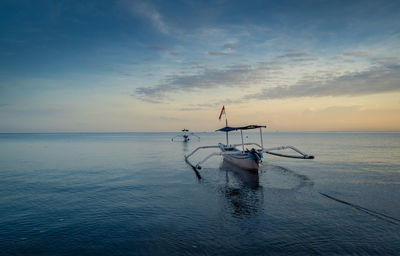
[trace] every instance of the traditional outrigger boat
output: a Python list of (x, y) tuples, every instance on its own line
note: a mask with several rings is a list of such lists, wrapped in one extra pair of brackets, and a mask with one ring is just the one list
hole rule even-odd
[[(201, 165), (210, 158), (214, 156), (222, 156), (224, 160), (245, 170), (258, 171), (259, 164), (262, 160), (264, 153), (282, 157), (305, 159), (314, 159), (314, 156), (306, 154), (292, 146), (282, 146), (278, 147), (264, 148), (262, 132), (262, 128), (266, 128), (266, 126), (258, 125), (250, 125), (238, 127), (229, 127), (226, 119), (226, 126), (217, 130), (226, 133), (226, 144), (219, 143), (217, 146), (202, 146), (197, 148), (187, 155), (185, 155), (185, 161), (196, 170), (197, 169), (201, 169)], [(252, 129), (259, 129), (260, 133), (260, 144), (252, 142), (248, 143), (244, 143), (243, 134), (243, 130), (250, 130)], [(205, 149), (209, 149), (212, 148), (216, 148), (220, 149), (220, 152), (215, 152), (210, 154), (196, 164), (191, 163), (189, 159), (193, 155), (200, 150)], [(234, 131), (240, 131), (241, 135), (241, 144), (229, 144), (229, 138), (228, 133)], [(275, 152), (273, 151), (285, 150), (288, 149), (297, 153), (296, 155), (290, 154), (284, 154)], [(256, 146), (249, 150), (244, 146)], [(224, 107), (221, 112), (220, 117), (224, 111)], [(241, 148), (237, 148), (241, 146)]]
[(191, 132), (189, 134), (189, 130), (185, 128), (182, 130), (182, 134), (180, 134), (175, 136), (170, 140), (174, 141), (174, 139), (178, 137), (182, 137), (183, 138), (183, 142), (188, 142), (190, 140), (189, 136), (194, 136), (198, 138), (199, 140), (200, 138), (200, 137)]

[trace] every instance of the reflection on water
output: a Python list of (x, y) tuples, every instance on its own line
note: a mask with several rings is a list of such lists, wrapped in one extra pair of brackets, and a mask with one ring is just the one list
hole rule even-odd
[(220, 165), (220, 170), (225, 171), (227, 174), (227, 180), (230, 172), (235, 178), (237, 182), (241, 183), (246, 186), (254, 188), (257, 188), (259, 185), (259, 176), (258, 172), (245, 170), (234, 165), (224, 160), (223, 160)]
[(187, 152), (188, 150), (188, 142), (187, 141), (183, 141), (182, 143), (183, 147), (182, 145), (183, 151), (183, 152)]
[(260, 171), (263, 175), (263, 183), (266, 188), (297, 191), (305, 187), (309, 187), (309, 188), (313, 187), (314, 183), (308, 176), (298, 173), (288, 168), (276, 165), (272, 165), (263, 163), (265, 164), (260, 167)]
[(259, 177), (258, 172), (253, 172), (241, 169), (233, 165), (228, 162), (223, 160), (220, 166), (220, 170), (225, 173), (226, 183), (221, 186), (219, 190), (222, 194), (227, 200), (229, 207), (232, 211), (232, 217), (238, 217), (249, 216), (257, 214), (262, 208), (264, 199), (263, 198), (263, 192), (262, 188), (259, 184)]
[[(382, 219), (383, 214), (400, 220), (400, 161), (398, 155), (400, 151), (400, 133), (267, 133), (268, 145), (275, 146), (289, 144), (299, 145), (307, 152), (318, 153), (318, 158), (312, 161), (267, 157), (257, 173), (250, 173), (223, 162), (219, 169), (220, 158), (210, 158), (199, 172), (203, 178), (197, 179), (190, 167), (184, 161), (184, 155), (199, 146), (210, 145), (223, 138), (224, 134), (203, 134), (201, 143), (195, 140), (185, 143), (171, 143), (172, 133), (129, 133), (97, 134), (0, 134), (0, 249), (1, 255), (177, 255), (398, 255), (400, 244), (399, 226)], [(232, 141), (239, 141), (240, 137), (232, 135)], [(249, 133), (249, 140), (259, 135)], [(199, 160), (210, 152), (204, 151)]]

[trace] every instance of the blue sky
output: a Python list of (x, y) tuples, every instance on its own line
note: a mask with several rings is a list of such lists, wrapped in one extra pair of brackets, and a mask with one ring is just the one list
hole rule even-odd
[[(400, 1), (392, 1), (135, 1), (4, 1), (0, 2), (0, 119), (0, 132), (119, 131), (172, 131), (191, 124), (201, 130), (213, 130), (218, 123), (214, 120), (222, 104), (228, 105), (227, 112), (239, 122), (268, 122), (277, 130), (400, 130), (400, 21)], [(323, 118), (329, 118), (334, 124), (343, 123), (336, 127)], [(367, 113), (377, 115), (371, 122)]]

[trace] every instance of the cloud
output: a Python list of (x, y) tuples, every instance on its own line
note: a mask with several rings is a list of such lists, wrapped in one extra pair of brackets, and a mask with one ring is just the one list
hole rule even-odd
[(220, 105), (221, 104), (220, 100), (219, 102), (209, 103), (193, 104), (189, 104), (189, 107), (186, 108), (194, 108), (203, 109), (210, 108), (214, 108)]
[[(313, 71), (304, 75), (300, 81), (297, 77), (297, 82), (289, 83), (295, 79), (286, 79), (288, 72), (287, 66), (294, 63), (318, 60), (317, 56), (311, 52), (295, 48), (287, 51), (268, 61), (260, 61), (253, 65), (235, 65), (217, 69), (201, 65), (190, 73), (180, 73), (169, 76), (154, 86), (137, 88), (134, 95), (139, 99), (150, 102), (163, 102), (167, 95), (185, 92), (194, 92), (209, 89), (226, 87), (233, 88), (244, 87), (261, 88), (260, 93), (246, 95), (242, 100), (251, 98), (260, 99), (273, 99), (303, 97), (348, 96), (353, 96), (373, 94), (395, 91), (400, 91), (400, 57), (377, 57), (373, 58), (369, 56), (370, 66), (369, 70), (347, 73), (331, 68), (325, 72)], [(342, 60), (346, 56), (368, 56), (366, 52), (350, 51), (335, 57)], [(226, 51), (209, 52), (209, 54), (220, 55), (228, 55)]]
[(235, 105), (243, 103), (247, 103), (248, 101), (243, 99), (237, 98), (235, 99), (229, 98), (225, 99), (220, 99), (216, 100), (216, 99), (208, 101), (211, 103), (192, 104), (188, 104), (187, 107), (184, 107), (177, 110), (184, 111), (195, 111), (209, 109), (214, 109), (221, 110), (219, 109), (223, 106), (222, 105), (228, 106), (226, 105)]
[(221, 50), (215, 51), (209, 51), (208, 54), (210, 55), (214, 55), (219, 56), (217, 55), (224, 56), (240, 56), (242, 55), (235, 53), (237, 52), (233, 51), (239, 47), (237, 44), (231, 43), (226, 43), (222, 45)]
[(378, 63), (385, 66), (397, 65), (397, 64), (395, 63), (400, 62), (400, 56), (390, 56), (392, 57), (378, 58), (374, 58), (373, 60)]
[(316, 61), (319, 59), (315, 58), (293, 58), (295, 59), (291, 59), (291, 62), (303, 62)]
[(155, 46), (151, 46), (148, 48), (155, 50), (167, 50), (168, 48), (164, 46), (154, 45)]
[(149, 2), (126, 1), (123, 1), (124, 6), (128, 8), (133, 14), (141, 17), (149, 21), (153, 26), (155, 28), (160, 32), (164, 34), (169, 34), (170, 29), (169, 28), (165, 22), (163, 17), (155, 7)]
[(240, 55), (232, 52), (216, 51), (209, 51), (208, 54), (210, 55), (214, 55), (219, 56), (217, 55), (224, 56), (238, 56)]
[(370, 55), (366, 52), (360, 51), (352, 51), (350, 52), (346, 52), (342, 55), (348, 56), (357, 57), (367, 57)]
[[(148, 102), (159, 103), (163, 101), (167, 94), (185, 92), (195, 91), (213, 88), (228, 87), (232, 88), (237, 87), (247, 87), (256, 84), (264, 84), (272, 79), (275, 75), (281, 75), (283, 71), (283, 65), (293, 61), (308, 61), (313, 59), (302, 58), (292, 59), (285, 61), (280, 58), (273, 59), (275, 60), (264, 62), (259, 62), (253, 66), (244, 64), (227, 66), (221, 69), (216, 69), (200, 66), (197, 68), (198, 72), (190, 74), (178, 74), (167, 77), (164, 81), (152, 87), (141, 87), (137, 88), (134, 95), (140, 99)], [(309, 56), (309, 53), (302, 52), (299, 50), (291, 50), (291, 53), (297, 53), (297, 56)]]
[(202, 110), (205, 108), (196, 107), (198, 108), (194, 107), (190, 107), (186, 108), (181, 108), (178, 110), (183, 111), (197, 111)]
[(226, 43), (223, 45), (223, 49), (226, 49), (233, 50), (238, 48), (238, 45), (231, 43)]
[(238, 48), (240, 47), (236, 44), (232, 43), (227, 43), (223, 45), (222, 48), (227, 49), (233, 50)]
[(312, 52), (304, 51), (300, 49), (295, 48), (287, 50), (287, 53), (281, 55), (276, 58), (279, 60), (287, 60), (285, 61), (290, 63), (306, 62), (314, 61), (318, 60)]
[(173, 75), (167, 78), (165, 82), (153, 87), (140, 87), (136, 89), (136, 96), (142, 99), (149, 99), (153, 101), (158, 101), (164, 98), (167, 93), (191, 91), (228, 86), (232, 87), (247, 86), (251, 83), (259, 82), (264, 78), (265, 74), (263, 69), (246, 65), (233, 65), (235, 66), (230, 66), (224, 69), (212, 69), (208, 68), (202, 69), (198, 74), (184, 75)]
[(400, 64), (391, 63), (386, 65), (374, 68), (367, 71), (347, 74), (340, 76), (334, 77), (328, 80), (322, 80), (316, 81), (311, 79), (301, 81), (291, 86), (279, 86), (271, 88), (264, 88), (260, 94), (249, 95), (246, 97), (253, 97), (257, 99), (276, 99), (302, 97), (313, 97), (336, 96), (356, 96), (373, 94), (396, 91), (400, 91)]
[(313, 53), (300, 50), (301, 49), (289, 49), (288, 53), (278, 56), (281, 58), (290, 58), (288, 59), (297, 58), (301, 58), (313, 56)]

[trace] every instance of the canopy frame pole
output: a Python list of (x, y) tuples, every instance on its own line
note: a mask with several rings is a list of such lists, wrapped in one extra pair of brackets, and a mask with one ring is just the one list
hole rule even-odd
[(262, 150), (264, 148), (263, 145), (263, 140), (262, 131), (262, 127), (260, 127), (260, 134), (261, 146)]
[(242, 130), (240, 130), (241, 134), (242, 148), (242, 152), (244, 152), (244, 145), (243, 134)]

